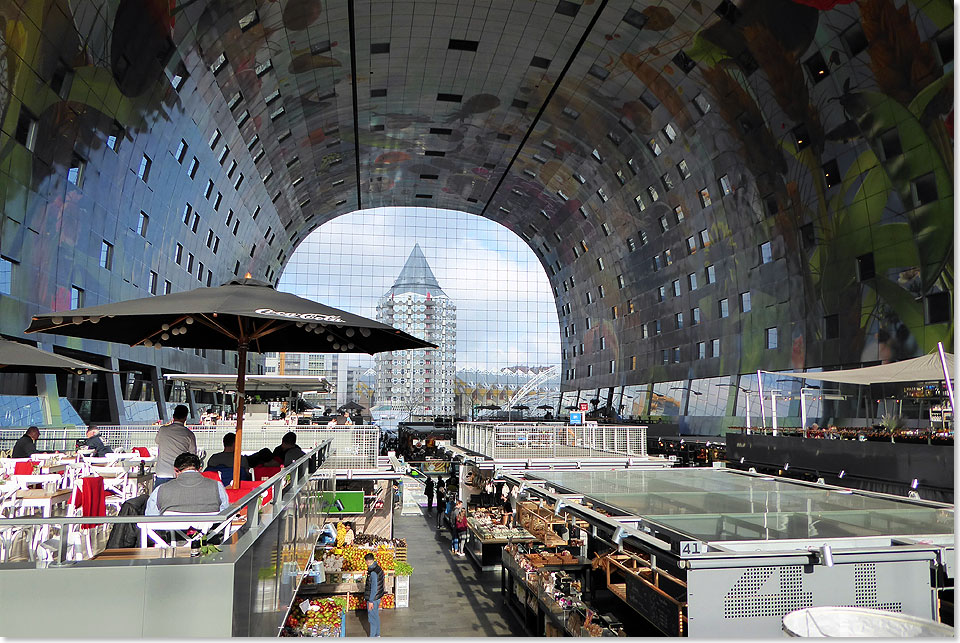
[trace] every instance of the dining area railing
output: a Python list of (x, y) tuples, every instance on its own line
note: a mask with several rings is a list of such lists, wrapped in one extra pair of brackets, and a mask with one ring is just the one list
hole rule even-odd
[[(312, 559), (313, 549), (325, 516), (332, 507), (336, 472), (323, 466), (332, 449), (328, 439), (266, 481), (250, 483), (249, 489), (227, 490), (232, 504), (216, 514), (119, 515), (108, 508), (107, 515), (87, 515), (73, 504), (76, 488), (50, 478), (67, 479), (66, 472), (10, 475), (0, 489), (0, 588), (17, 588), (13, 591), (0, 590), (0, 636), (80, 637), (102, 635), (100, 619), (36, 619), (36, 597), (53, 606), (85, 604), (82, 595), (97, 596), (97, 605), (110, 605), (111, 623), (134, 636), (276, 636), (294, 594)], [(112, 531), (121, 528), (135, 533), (136, 546), (107, 547)], [(45, 509), (29, 503), (41, 496), (51, 496)], [(19, 494), (3, 490), (13, 482), (20, 484)], [(129, 484), (122, 494), (140, 491)]]
[(457, 445), (494, 459), (511, 458), (555, 458), (621, 456), (647, 457), (646, 425), (572, 425), (557, 423), (506, 423), (464, 422), (457, 425)]
[[(374, 425), (335, 426), (303, 425), (287, 425), (273, 422), (259, 423), (244, 422), (242, 449), (245, 454), (265, 448), (273, 449), (280, 444), (284, 434), (291, 431), (297, 435), (297, 443), (304, 451), (330, 439), (331, 452), (325, 466), (332, 469), (375, 470), (380, 449), (380, 428)], [(130, 424), (124, 425), (105, 425), (97, 425), (101, 439), (116, 451), (130, 452), (136, 447), (153, 447), (159, 425)], [(86, 437), (86, 427), (41, 427), (37, 448), (46, 451), (66, 453), (75, 450), (77, 441)], [(215, 425), (188, 425), (196, 438), (198, 450), (208, 455), (221, 451), (223, 434), (235, 430), (235, 423), (222, 422)], [(10, 450), (27, 428), (0, 427), (0, 450)]]

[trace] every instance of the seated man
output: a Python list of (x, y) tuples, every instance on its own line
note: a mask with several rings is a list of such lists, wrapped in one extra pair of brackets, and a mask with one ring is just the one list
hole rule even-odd
[(274, 456), (282, 460), (283, 466), (287, 466), (306, 454), (296, 443), (296, 434), (290, 430), (283, 437), (281, 443), (274, 452)]
[[(205, 471), (210, 471), (219, 470), (224, 468), (231, 472), (229, 476), (232, 481), (233, 476), (232, 472), (234, 464), (234, 460), (236, 437), (235, 432), (228, 432), (222, 438), (224, 450), (209, 457)], [(247, 456), (241, 456), (240, 463), (241, 469), (240, 480), (252, 480), (249, 470), (249, 462)]]
[(175, 478), (160, 486), (155, 487), (146, 504), (145, 515), (161, 515), (169, 510), (181, 513), (202, 513), (219, 512), (227, 508), (230, 502), (222, 483), (205, 477), (200, 473), (201, 461), (196, 454), (185, 452), (177, 456), (173, 465)]
[(40, 433), (38, 426), (30, 426), (24, 434), (17, 441), (14, 446), (11, 456), (13, 458), (29, 458), (35, 453), (39, 452), (36, 446), (36, 441), (39, 439)]
[(103, 457), (108, 453), (113, 453), (113, 449), (105, 444), (99, 434), (99, 430), (93, 426), (89, 426), (86, 432), (86, 438), (85, 445), (86, 447), (94, 450), (94, 457)]

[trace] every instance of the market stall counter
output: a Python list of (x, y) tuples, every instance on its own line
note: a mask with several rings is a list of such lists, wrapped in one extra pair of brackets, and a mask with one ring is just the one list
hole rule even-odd
[(538, 540), (530, 532), (521, 527), (513, 527), (503, 524), (503, 511), (499, 508), (472, 508), (468, 519), (468, 539), (465, 551), (482, 571), (494, 571), (501, 565), (501, 553), (504, 546), (510, 543), (529, 543)]
[(502, 550), (501, 588), (504, 602), (523, 625), (529, 636), (624, 636), (623, 627), (612, 615), (598, 615), (591, 606), (592, 592), (590, 585), (591, 563), (565, 549), (554, 551), (541, 546), (509, 545)]

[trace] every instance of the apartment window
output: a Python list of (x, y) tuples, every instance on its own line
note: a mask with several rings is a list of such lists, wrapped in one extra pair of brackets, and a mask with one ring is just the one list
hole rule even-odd
[(218, 157), (218, 164), (223, 166), (227, 157), (229, 153), (229, 147), (225, 145), (222, 149)]
[(648, 237), (645, 231), (639, 231), (639, 234), (641, 246), (645, 246), (648, 242)]
[(572, 248), (575, 258), (579, 258), (580, 254), (580, 250), (578, 246), (574, 245)]
[(644, 325), (641, 325), (641, 338), (646, 340), (649, 336), (649, 332), (648, 327), (646, 324), (642, 324)]
[(681, 359), (680, 358), (680, 348), (681, 347), (677, 346), (672, 348), (672, 359), (673, 363), (680, 363)]
[(665, 249), (663, 254), (665, 262), (667, 266), (672, 265), (673, 261), (672, 260), (672, 253), (669, 249)]
[(202, 262), (198, 262), (198, 270), (197, 277), (199, 281), (202, 281), (204, 269), (204, 266)]
[(659, 197), (658, 191), (657, 191), (655, 185), (651, 185), (647, 187), (647, 192), (652, 202), (653, 201), (657, 201)]
[(657, 292), (658, 302), (662, 302), (664, 301), (666, 296), (665, 293), (665, 286), (659, 286)]
[(636, 245), (634, 239), (628, 237), (626, 240), (627, 247), (629, 252), (634, 252), (636, 249)]
[(138, 219), (137, 228), (137, 232), (140, 236), (145, 238), (147, 233), (148, 225), (149, 221), (149, 217), (144, 211), (140, 211)]
[(681, 288), (679, 280), (673, 280), (672, 285), (673, 297), (679, 297), (681, 294)]
[(741, 312), (744, 313), (751, 311), (751, 294), (748, 290), (747, 292), (740, 293), (740, 304)]
[(765, 242), (759, 246), (760, 260), (762, 265), (773, 261), (772, 251), (772, 247), (771, 242)]
[(718, 313), (720, 318), (725, 318), (729, 316), (729, 304), (728, 299), (725, 298), (718, 301)]
[(697, 278), (696, 273), (689, 273), (687, 277), (689, 291), (693, 291), (697, 290), (698, 285), (697, 284)]
[(661, 182), (667, 192), (671, 191), (674, 186), (671, 178), (668, 173), (664, 173), (661, 177)]
[(155, 271), (150, 271), (149, 276), (149, 292), (153, 295), (157, 294), (158, 279), (158, 275)]
[(586, 301), (588, 305), (593, 303), (593, 296), (591, 291), (587, 291), (586, 296)]
[(617, 306), (613, 306), (612, 308), (611, 306), (611, 316), (614, 320), (618, 319), (618, 308)]
[(685, 215), (682, 206), (676, 206), (674, 209), (675, 217), (678, 224), (685, 219)]
[(592, 324), (591, 319), (590, 317), (586, 317), (585, 321), (586, 325), (586, 329), (589, 330), (592, 328)]
[(222, 201), (222, 193), (218, 192), (213, 207), (215, 211), (218, 211), (221, 203)]
[(710, 265), (705, 268), (706, 282), (707, 284), (711, 284), (716, 283), (715, 265)]
[(702, 341), (697, 343), (697, 359), (706, 359), (706, 343)]
[(138, 170), (138, 177), (146, 183), (148, 181), (150, 169), (151, 169), (152, 161), (145, 153), (142, 157)]
[(222, 135), (219, 129), (216, 129), (209, 139), (208, 144), (211, 150), (215, 149), (216, 146), (220, 140)]
[(206, 245), (209, 249), (210, 248), (212, 244), (214, 236), (214, 233), (212, 229), (208, 229), (208, 234), (206, 238)]
[(695, 307), (690, 310), (690, 325), (694, 326), (699, 324), (701, 320), (701, 313), (699, 307)]
[(678, 330), (683, 328), (683, 320), (682, 313), (679, 312), (674, 314), (675, 328)]
[(709, 233), (707, 229), (704, 229), (699, 232), (700, 244), (703, 249), (710, 245), (710, 238)]
[(611, 373), (611, 374), (615, 372), (615, 360), (610, 360), (609, 365), (609, 373)]
[(705, 207), (709, 206), (712, 202), (708, 189), (704, 188), (699, 191), (699, 196), (702, 206)]
[(84, 290), (76, 286), (71, 286), (71, 308), (74, 309), (82, 308), (84, 305)]
[(198, 158), (194, 156), (191, 161), (188, 168), (188, 176), (192, 179), (194, 179), (197, 173), (199, 167), (199, 163)]
[(100, 267), (109, 270), (112, 268), (113, 254), (113, 245), (103, 239), (101, 247), (100, 260)]
[(711, 357), (720, 357), (720, 342), (719, 338), (711, 339)]
[(192, 253), (188, 253), (187, 265), (186, 269), (188, 273), (192, 273), (195, 259), (194, 255)]
[(676, 140), (677, 136), (677, 131), (672, 125), (668, 123), (662, 130), (667, 139), (672, 143)]
[(244, 178), (244, 177), (243, 173), (239, 173), (234, 185), (235, 190), (239, 190), (240, 187), (243, 182)]
[(191, 231), (195, 234), (196, 234), (198, 229), (200, 218), (198, 214), (194, 213), (194, 216), (193, 221), (191, 227)]
[(693, 236), (686, 238), (686, 242), (688, 254), (692, 254), (696, 252), (697, 248), (696, 238)]
[(67, 180), (78, 187), (82, 187), (86, 162), (83, 158), (76, 154), (73, 154), (67, 174)]
[(185, 140), (181, 139), (175, 154), (175, 158), (181, 165), (189, 148), (189, 147)]
[(669, 362), (669, 356), (667, 350), (663, 349), (660, 352), (661, 356), (661, 360), (662, 364), (668, 364)]
[(191, 221), (192, 213), (192, 207), (190, 203), (186, 203), (182, 212), (182, 218), (184, 224), (189, 226)]
[(832, 314), (824, 316), (824, 335), (825, 339), (835, 339), (839, 337), (839, 316), (836, 314)]
[(208, 179), (204, 193), (204, 198), (209, 199), (214, 189), (215, 185), (212, 179)]
[(237, 162), (233, 159), (230, 164), (229, 168), (227, 172), (227, 176), (228, 178), (232, 178), (232, 177), (235, 172), (237, 168)]
[(184, 248), (183, 248), (182, 244), (178, 243), (176, 245), (175, 258), (175, 262), (180, 266), (182, 262), (182, 257)]
[(15, 133), (15, 140), (32, 152), (35, 148), (36, 138), (38, 127), (38, 119), (24, 107), (21, 105), (20, 111)]
[(660, 255), (654, 255), (652, 258), (652, 266), (654, 272), (658, 272), (661, 268), (661, 260)]
[(605, 350), (606, 347), (605, 342), (605, 337), (600, 337), (599, 350)]
[(619, 274), (617, 278), (618, 286), (619, 290), (625, 287), (625, 280), (623, 274)]
[(601, 224), (601, 228), (604, 233), (605, 236), (609, 236), (611, 234), (611, 230), (609, 226), (606, 222), (605, 222)]
[(655, 157), (661, 155), (662, 151), (656, 139), (653, 138), (648, 141), (648, 147), (654, 155)]
[(778, 345), (778, 333), (776, 327), (766, 328), (765, 334), (766, 340), (766, 349), (776, 349)]
[(681, 160), (677, 165), (678, 172), (682, 180), (690, 179), (691, 173), (688, 166), (685, 160)]
[(664, 234), (669, 228), (669, 222), (665, 214), (659, 218), (659, 222), (661, 230)]
[(171, 294), (172, 292), (172, 284), (169, 280), (165, 280), (164, 285), (164, 294)]
[(630, 369), (632, 370), (636, 370), (637, 366), (637, 360), (636, 356), (631, 356), (630, 359)]
[(12, 288), (12, 278), (14, 262), (8, 259), (0, 257), (0, 292), (7, 294), (11, 294)]
[(722, 195), (726, 196), (732, 192), (732, 186), (729, 179), (728, 175), (725, 174), (719, 178), (719, 183)]
[(656, 335), (660, 335), (662, 331), (661, 327), (661, 323), (660, 320), (656, 320), (653, 322), (654, 328), (654, 334)]
[(598, 256), (597, 261), (598, 268), (601, 272), (604, 268), (603, 258)]
[(694, 102), (701, 115), (705, 115), (710, 109), (710, 104), (704, 95), (701, 93), (694, 97)]
[(598, 289), (598, 293), (600, 298), (603, 298), (605, 295), (605, 291), (603, 286), (599, 284)]
[(214, 240), (213, 251), (214, 254), (217, 254), (219, 249), (220, 240), (219, 236), (216, 236)]
[(645, 210), (645, 206), (643, 202), (641, 195), (637, 195), (634, 200), (637, 206), (640, 211), (644, 211)]

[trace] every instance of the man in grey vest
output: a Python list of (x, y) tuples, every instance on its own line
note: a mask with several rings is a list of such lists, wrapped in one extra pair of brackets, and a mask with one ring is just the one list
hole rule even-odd
[(174, 479), (174, 460), (182, 453), (197, 453), (196, 436), (185, 425), (189, 410), (186, 405), (178, 405), (173, 411), (173, 421), (169, 424), (160, 427), (154, 441), (158, 446), (155, 488)]
[(175, 458), (174, 466), (175, 478), (166, 484), (155, 487), (146, 504), (145, 515), (161, 515), (168, 511), (183, 513), (202, 513), (219, 512), (227, 508), (231, 503), (221, 482), (204, 477), (200, 472), (201, 462), (198, 456), (192, 453), (182, 453)]

